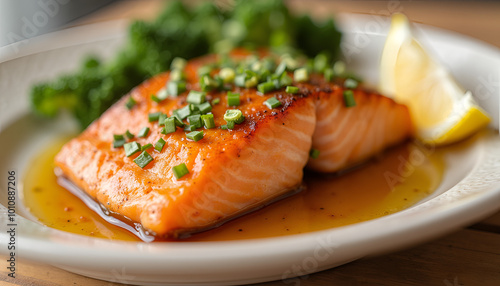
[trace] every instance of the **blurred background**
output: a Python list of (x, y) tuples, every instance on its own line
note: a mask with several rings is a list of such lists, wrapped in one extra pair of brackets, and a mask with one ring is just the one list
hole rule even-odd
[[(117, 19), (130, 18), (153, 18), (166, 1), (157, 0), (0, 0), (0, 46), (4, 46), (12, 43), (67, 27), (95, 22)], [(500, 37), (491, 37), (492, 34), (500, 34), (500, 1), (332, 1), (326, 0), (314, 1), (314, 5), (307, 5), (309, 1), (301, 0), (288, 1), (293, 11), (300, 12), (314, 10), (316, 15), (323, 15), (342, 12), (348, 12), (389, 15), (391, 8), (397, 7), (415, 22), (421, 22), (465, 34), (496, 45), (500, 47)], [(230, 5), (231, 0), (220, 0), (215, 2), (219, 5)], [(201, 2), (189, 0), (184, 2), (189, 3)]]

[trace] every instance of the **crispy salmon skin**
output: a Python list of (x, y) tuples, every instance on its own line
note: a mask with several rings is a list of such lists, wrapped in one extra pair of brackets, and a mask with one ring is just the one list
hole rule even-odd
[[(358, 106), (347, 108), (342, 101), (342, 88), (334, 83), (328, 83), (318, 77), (308, 83), (296, 84), (300, 91), (296, 94), (287, 93), (283, 88), (262, 95), (254, 88), (232, 87), (232, 91), (240, 94), (240, 106), (228, 107), (227, 91), (209, 91), (206, 95), (207, 101), (220, 100), (219, 104), (211, 104), (216, 128), (203, 129), (203, 138), (198, 141), (189, 140), (181, 127), (171, 134), (161, 134), (162, 128), (156, 121), (149, 122), (148, 114), (161, 112), (171, 117), (174, 111), (187, 105), (186, 98), (190, 90), (201, 90), (197, 73), (199, 67), (216, 60), (216, 56), (208, 56), (188, 63), (185, 69), (186, 73), (187, 90), (176, 97), (170, 97), (158, 103), (150, 97), (156, 94), (169, 82), (170, 73), (164, 73), (144, 82), (109, 109), (80, 135), (65, 145), (54, 160), (64, 176), (108, 209), (139, 223), (156, 236), (173, 238), (213, 227), (275, 199), (297, 188), (301, 184), (304, 166), (323, 172), (336, 171), (361, 161), (410, 136), (412, 128), (407, 109), (382, 96), (359, 89), (353, 93)], [(149, 143), (153, 145), (161, 138), (166, 141), (162, 150), (147, 149), (153, 160), (142, 168), (133, 162), (141, 152), (126, 158), (124, 147), (113, 148), (113, 135), (129, 132), (137, 135), (143, 127), (150, 127), (145, 137), (129, 139), (143, 146)], [(241, 109), (245, 119), (230, 130), (221, 129), (226, 109)], [(179, 178), (175, 178), (172, 167), (185, 163), (189, 173)], [(281, 103), (279, 107), (269, 108), (264, 102), (274, 96)], [(321, 153), (317, 159), (309, 159), (310, 148), (317, 148)], [(131, 97), (136, 102), (130, 109), (126, 106)]]

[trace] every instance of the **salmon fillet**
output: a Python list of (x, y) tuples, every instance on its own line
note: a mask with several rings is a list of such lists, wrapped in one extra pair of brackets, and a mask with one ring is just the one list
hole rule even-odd
[[(234, 87), (232, 91), (241, 93), (241, 105), (237, 107), (244, 113), (245, 121), (232, 130), (204, 129), (204, 138), (196, 142), (187, 139), (184, 131), (179, 128), (172, 134), (163, 135), (157, 122), (148, 122), (148, 114), (159, 111), (171, 116), (174, 110), (186, 106), (186, 96), (189, 90), (200, 90), (196, 73), (200, 66), (215, 60), (214, 55), (188, 62), (186, 69), (188, 91), (177, 97), (171, 97), (159, 103), (153, 102), (150, 97), (164, 87), (170, 75), (165, 73), (144, 82), (109, 109), (81, 134), (65, 145), (55, 159), (56, 165), (68, 179), (109, 210), (139, 223), (156, 236), (176, 238), (184, 234), (205, 230), (258, 207), (299, 187), (302, 180), (304, 166), (323, 172), (336, 171), (357, 163), (408, 137), (412, 130), (407, 109), (380, 95), (359, 89), (355, 91), (356, 107), (346, 108), (342, 101), (342, 89), (338, 84), (324, 82), (320, 77), (313, 78), (309, 83), (296, 84), (300, 89), (299, 95), (291, 95), (281, 90), (261, 95), (256, 90)], [(146, 137), (132, 139), (143, 146), (163, 138), (166, 142), (162, 151), (158, 152), (151, 148), (147, 150), (154, 160), (142, 169), (133, 162), (140, 152), (126, 158), (123, 148), (112, 148), (113, 134), (123, 134), (128, 130), (136, 135), (145, 125), (151, 129)], [(227, 109), (226, 92), (213, 91), (207, 94), (208, 101), (219, 97), (220, 103), (212, 107), (216, 127), (225, 124), (223, 116)], [(173, 176), (172, 167), (182, 163), (186, 164), (190, 174), (177, 179)], [(270, 110), (263, 102), (274, 96), (281, 102), (282, 106)], [(318, 159), (309, 159), (310, 146), (321, 151)], [(126, 108), (125, 103), (131, 96), (137, 103), (130, 111)]]

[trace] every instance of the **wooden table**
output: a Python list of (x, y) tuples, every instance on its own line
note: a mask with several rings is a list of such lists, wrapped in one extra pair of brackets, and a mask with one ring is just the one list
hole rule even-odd
[[(469, 285), (500, 285), (500, 211), (492, 216), (476, 224), (431, 242), (406, 250), (382, 256), (362, 259), (336, 268), (299, 278), (300, 285), (438, 285), (448, 286)], [(408, 2), (362, 1), (290, 1), (291, 8), (296, 11), (308, 11), (321, 17), (328, 14), (342, 12), (373, 13), (387, 16), (394, 4), (414, 21), (431, 25), (462, 33), (500, 47), (500, 2), (447, 1), (443, 2), (421, 1)], [(51, 266), (20, 260), (18, 264), (17, 278), (2, 282), (7, 273), (5, 268), (0, 268), (0, 285), (83, 285), (87, 286), (98, 285), (123, 285), (93, 279), (70, 273)], [(122, 1), (107, 7), (82, 20), (77, 24), (84, 24), (114, 19), (133, 18), (152, 18), (161, 5), (161, 1)], [(259, 285), (286, 285), (282, 280)], [(5, 257), (0, 257), (0, 261), (5, 261)]]

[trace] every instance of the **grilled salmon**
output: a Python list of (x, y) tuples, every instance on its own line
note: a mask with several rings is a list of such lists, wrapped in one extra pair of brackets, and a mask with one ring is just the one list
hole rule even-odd
[[(173, 238), (214, 227), (232, 218), (259, 207), (296, 189), (301, 185), (304, 166), (323, 172), (333, 172), (353, 165), (410, 136), (412, 129), (407, 108), (379, 95), (359, 88), (353, 91), (357, 106), (348, 108), (342, 102), (343, 88), (337, 84), (326, 82), (319, 76), (312, 77), (308, 83), (295, 84), (299, 89), (298, 94), (290, 94), (281, 89), (263, 94), (257, 92), (255, 88), (231, 87), (233, 92), (241, 94), (238, 108), (244, 116), (244, 121), (227, 130), (221, 129), (228, 106), (226, 91), (211, 91), (206, 94), (206, 101), (220, 100), (211, 110), (216, 128), (203, 129), (203, 138), (198, 141), (188, 139), (182, 127), (169, 134), (162, 134), (162, 127), (156, 122), (148, 120), (148, 114), (160, 112), (170, 117), (187, 105), (187, 95), (190, 90), (200, 90), (198, 71), (200, 67), (216, 60), (216, 56), (208, 56), (188, 63), (185, 69), (187, 90), (176, 97), (170, 97), (158, 103), (150, 97), (159, 92), (169, 80), (171, 73), (164, 73), (144, 82), (115, 104), (78, 136), (65, 145), (54, 160), (64, 176), (109, 210), (139, 223), (156, 236)], [(145, 150), (153, 159), (142, 168), (133, 162), (142, 152), (126, 157), (124, 147), (113, 147), (114, 135), (129, 132), (136, 135), (145, 127), (150, 128), (147, 133), (129, 140), (145, 146), (150, 142), (153, 146), (161, 138), (166, 142), (160, 152), (151, 147)], [(189, 173), (179, 178), (174, 175), (173, 168), (184, 163)], [(281, 105), (272, 109), (263, 103), (274, 96)], [(310, 148), (316, 148), (321, 153), (317, 159), (309, 159)], [(135, 104), (126, 108), (131, 97)]]

